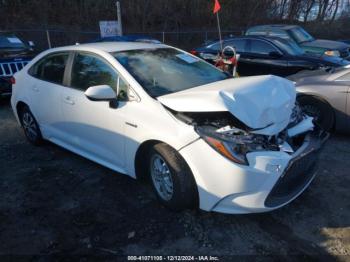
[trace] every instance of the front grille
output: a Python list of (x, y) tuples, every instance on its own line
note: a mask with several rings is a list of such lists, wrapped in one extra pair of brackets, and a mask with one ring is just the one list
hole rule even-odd
[(19, 61), (17, 62), (12, 62), (0, 63), (0, 77), (10, 77), (16, 73), (17, 72), (21, 70), (24, 66), (28, 64), (28, 61)]
[(302, 191), (309, 182), (313, 179), (316, 168), (317, 151), (313, 151), (296, 160), (292, 161), (290, 165), (287, 169), (284, 174), (278, 181), (266, 199), (265, 204), (268, 207), (275, 207), (283, 204), (287, 202), (292, 199)]
[(345, 58), (349, 57), (350, 53), (350, 49), (347, 48), (340, 51), (340, 57)]

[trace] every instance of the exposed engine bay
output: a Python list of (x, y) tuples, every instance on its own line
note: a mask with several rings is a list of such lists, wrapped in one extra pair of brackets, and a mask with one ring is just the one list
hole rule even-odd
[(247, 164), (246, 154), (250, 152), (263, 151), (282, 151), (292, 155), (304, 142), (308, 132), (314, 130), (313, 119), (302, 112), (298, 105), (296, 105), (290, 118), (290, 121), (287, 127), (279, 133), (274, 135), (265, 135), (253, 133), (258, 130), (249, 127), (243, 123), (229, 112), (176, 112), (172, 111), (175, 117), (189, 125), (193, 125), (197, 133), (212, 146), (221, 153), (230, 158), (233, 156), (235, 162), (242, 164)]

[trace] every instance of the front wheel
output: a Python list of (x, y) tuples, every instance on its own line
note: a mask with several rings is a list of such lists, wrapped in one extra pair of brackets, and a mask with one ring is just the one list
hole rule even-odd
[(149, 171), (153, 188), (160, 202), (167, 207), (174, 210), (180, 210), (188, 208), (194, 208), (197, 204), (198, 194), (196, 184), (191, 171), (183, 158), (173, 148), (163, 143), (161, 143), (154, 146), (150, 152), (149, 163)]
[(24, 106), (19, 112), (20, 121), (21, 123), (26, 137), (32, 144), (37, 145), (41, 144), (43, 139), (40, 130), (39, 126), (33, 115), (30, 110), (27, 106)]

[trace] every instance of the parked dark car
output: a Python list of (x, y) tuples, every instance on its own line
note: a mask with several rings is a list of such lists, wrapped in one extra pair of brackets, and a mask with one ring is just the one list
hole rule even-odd
[(339, 41), (347, 44), (350, 45), (350, 40), (339, 40)]
[[(280, 76), (286, 76), (297, 73), (302, 70), (313, 70), (325, 67), (339, 67), (349, 65), (350, 61), (337, 57), (333, 57), (324, 55), (320, 55), (305, 53), (297, 44), (292, 41), (276, 37), (252, 36), (246, 36), (227, 39), (223, 40), (223, 46), (231, 46), (235, 47), (240, 57), (238, 65), (238, 73), (242, 76), (272, 74)], [(215, 42), (193, 50), (190, 52), (212, 63), (217, 56), (220, 50), (220, 42)]]
[(22, 40), (15, 35), (11, 33), (4, 33), (0, 32), (0, 98), (3, 97), (10, 96), (12, 87), (11, 80), (12, 76), (18, 71), (22, 69), (34, 56), (34, 51), (30, 43)]
[(250, 36), (253, 35), (261, 35), (278, 37), (286, 39), (292, 40), (303, 48), (307, 52), (319, 54), (325, 54), (331, 56), (337, 56), (346, 59), (350, 59), (350, 45), (343, 42), (319, 39), (316, 39), (301, 27), (296, 25), (261, 25), (252, 27), (247, 30), (246, 35)]

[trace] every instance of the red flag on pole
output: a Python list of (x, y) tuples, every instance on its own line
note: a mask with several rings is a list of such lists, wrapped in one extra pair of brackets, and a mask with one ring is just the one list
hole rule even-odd
[(221, 8), (221, 6), (218, 0), (215, 0), (215, 3), (213, 13), (216, 14)]

